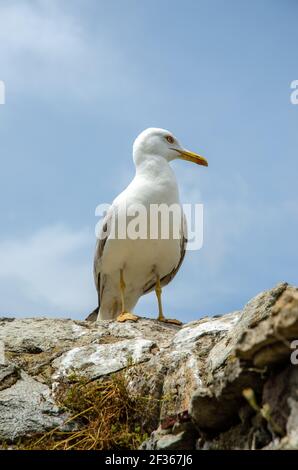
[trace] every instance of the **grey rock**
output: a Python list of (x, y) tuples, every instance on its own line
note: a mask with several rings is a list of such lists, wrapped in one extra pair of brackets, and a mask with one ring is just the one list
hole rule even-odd
[(173, 434), (169, 431), (167, 433), (159, 428), (157, 431), (153, 432), (148, 440), (143, 443), (140, 447), (141, 450), (189, 450), (194, 448), (195, 444), (196, 434), (186, 431), (182, 431), (178, 433)]
[(20, 377), (20, 372), (18, 368), (14, 365), (10, 364), (0, 364), (0, 391), (10, 387), (15, 384)]
[(159, 450), (185, 450), (192, 449), (194, 444), (194, 437), (192, 437), (188, 434), (186, 432), (182, 432), (174, 435), (168, 435), (160, 438), (157, 442), (156, 449)]
[(95, 344), (88, 346), (84, 346), (71, 349), (65, 353), (60, 357), (53, 361), (52, 366), (56, 370), (53, 376), (54, 379), (57, 380), (73, 373), (84, 376), (89, 379), (95, 379), (112, 373), (122, 369), (127, 366), (149, 360), (150, 356), (150, 350), (156, 345), (152, 341), (141, 338), (136, 338), (116, 342), (111, 344), (99, 345)]
[(152, 449), (289, 449), (298, 448), (298, 369), (291, 363), (293, 339), (298, 339), (298, 289), (284, 283), (256, 296), (240, 311), (211, 318), (203, 318), (180, 327), (147, 319), (122, 324), (111, 321), (94, 322), (39, 318), (14, 319), (0, 318), (0, 340), (4, 341), (6, 362), (0, 365), (0, 437), (7, 442), (26, 436), (65, 425), (66, 415), (58, 406), (55, 393), (60, 382), (67, 384), (72, 374), (93, 380), (122, 370), (130, 393), (145, 397), (149, 404), (140, 424), (151, 430), (155, 430), (141, 448)]
[(181, 413), (190, 408), (190, 401), (194, 392), (201, 387), (205, 381), (205, 365), (207, 356), (214, 345), (237, 323), (239, 316), (239, 312), (235, 312), (220, 318), (205, 318), (195, 322), (185, 325), (173, 338), (169, 354), (167, 359), (168, 367), (168, 372), (164, 380), (164, 384), (163, 391), (166, 396), (171, 396), (172, 400), (164, 401), (161, 411), (161, 418), (177, 413)]
[(68, 416), (61, 412), (51, 397), (50, 389), (46, 386), (36, 381), (24, 372), (22, 372), (20, 378), (8, 388), (6, 388), (0, 391), (0, 438), (9, 442), (23, 436), (29, 436), (30, 434), (44, 432), (58, 426), (62, 426)]

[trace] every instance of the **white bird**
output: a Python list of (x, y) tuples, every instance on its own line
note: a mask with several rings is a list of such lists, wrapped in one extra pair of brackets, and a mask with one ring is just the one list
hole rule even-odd
[(98, 308), (87, 318), (100, 320), (115, 319), (120, 322), (128, 320), (136, 321), (138, 318), (132, 311), (141, 296), (153, 290), (156, 292), (159, 312), (158, 317), (159, 321), (181, 324), (178, 320), (171, 320), (164, 317), (161, 299), (161, 293), (162, 287), (168, 284), (174, 277), (178, 271), (184, 258), (187, 240), (185, 218), (181, 209), (181, 214), (178, 238), (173, 236), (173, 226), (171, 226), (168, 239), (163, 239), (159, 229), (157, 238), (150, 237), (150, 217), (148, 218), (147, 237), (134, 239), (128, 237), (120, 238), (112, 234), (118, 224), (123, 224), (123, 219), (119, 220), (121, 211), (141, 204), (149, 213), (151, 204), (165, 204), (169, 207), (173, 204), (177, 204), (181, 208), (177, 181), (169, 162), (178, 158), (196, 163), (200, 165), (208, 166), (207, 160), (202, 156), (184, 149), (174, 135), (167, 130), (156, 128), (149, 128), (142, 132), (136, 139), (133, 145), (133, 157), (136, 169), (135, 176), (128, 186), (113, 202), (104, 220), (99, 238), (97, 242), (94, 263), (94, 277), (98, 295)]

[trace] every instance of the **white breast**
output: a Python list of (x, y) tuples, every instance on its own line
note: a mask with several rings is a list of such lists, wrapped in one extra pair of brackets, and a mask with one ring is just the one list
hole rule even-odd
[[(144, 291), (144, 287), (158, 275), (162, 278), (174, 270), (179, 263), (181, 255), (181, 238), (175, 239), (128, 239), (121, 239), (109, 237), (106, 241), (99, 268), (102, 282), (104, 279), (105, 285), (102, 301), (105, 309), (109, 310), (109, 298), (113, 303), (117, 297), (119, 303), (119, 281), (120, 269), (124, 269), (124, 276), (126, 287), (125, 294), (128, 305), (133, 306)], [(145, 207), (150, 215), (150, 204), (156, 204), (179, 205), (179, 194), (175, 175), (166, 161), (164, 167), (160, 169), (160, 165), (147, 168), (145, 172), (137, 173), (130, 185), (113, 201), (113, 206), (119, 210), (139, 204)], [(148, 233), (150, 233), (150, 216), (148, 222)]]

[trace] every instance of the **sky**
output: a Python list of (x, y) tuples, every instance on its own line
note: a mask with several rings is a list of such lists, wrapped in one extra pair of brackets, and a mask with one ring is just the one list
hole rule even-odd
[[(96, 305), (97, 298), (92, 275), (96, 219), (94, 210), (98, 204), (110, 202), (133, 178), (132, 143), (139, 132), (148, 127), (161, 127), (171, 130), (186, 147), (208, 158), (209, 168), (195, 167), (187, 162), (172, 162), (179, 184), (182, 203), (204, 203), (204, 243), (201, 250), (188, 252), (184, 263), (173, 282), (163, 290), (164, 314), (186, 321), (240, 309), (254, 295), (283, 281), (298, 285), (298, 184), (298, 106), (291, 103), (291, 82), (298, 79), (298, 4), (296, 0), (179, 0), (21, 0), (0, 0), (0, 78), (5, 84), (5, 104), (0, 106), (0, 212), (0, 316), (45, 316), (83, 319)], [(139, 315), (153, 317), (158, 313), (154, 293), (140, 299), (135, 311)]]

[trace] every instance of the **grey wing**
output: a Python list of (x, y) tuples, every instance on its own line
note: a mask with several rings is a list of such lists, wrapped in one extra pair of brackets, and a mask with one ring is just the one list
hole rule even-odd
[(105, 247), (107, 241), (111, 232), (111, 226), (113, 219), (114, 210), (111, 206), (111, 208), (106, 215), (101, 226), (96, 245), (94, 260), (94, 265), (93, 269), (94, 277), (95, 284), (98, 292), (99, 298), (99, 307), (100, 305), (100, 297), (102, 294), (104, 286), (101, 281), (100, 275), (101, 267), (101, 262)]
[(97, 317), (100, 307), (101, 299), (104, 288), (104, 283), (101, 279), (101, 262), (104, 251), (105, 245), (110, 233), (113, 213), (111, 209), (106, 215), (103, 221), (98, 237), (96, 244), (94, 260), (93, 269), (94, 280), (98, 295), (98, 307), (92, 312), (88, 316), (85, 320), (91, 321), (95, 321)]
[(169, 273), (160, 280), (161, 284), (161, 286), (164, 286), (168, 284), (175, 276), (178, 272), (183, 262), (185, 256), (187, 243), (187, 224), (185, 214), (183, 214), (182, 227), (182, 233), (180, 249), (180, 259), (178, 265)]
[[(160, 281), (162, 287), (167, 285), (175, 276), (179, 270), (183, 262), (185, 255), (186, 251), (187, 239), (187, 224), (185, 214), (183, 214), (182, 225), (181, 223), (182, 232), (180, 248), (180, 258), (178, 263), (176, 267), (169, 273), (162, 278), (161, 277)], [(144, 294), (151, 292), (154, 288), (156, 283), (152, 283), (149, 287), (145, 286), (143, 293)]]

